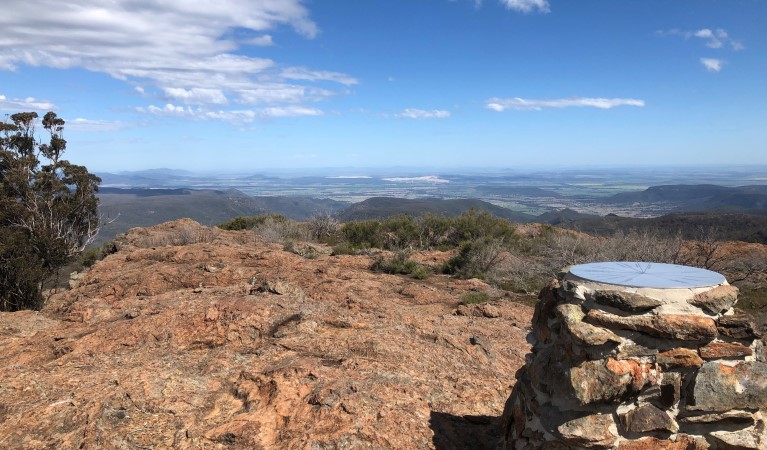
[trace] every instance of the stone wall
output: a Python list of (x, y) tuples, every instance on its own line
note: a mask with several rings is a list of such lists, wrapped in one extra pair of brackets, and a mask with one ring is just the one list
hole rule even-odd
[(529, 338), (533, 347), (526, 364), (517, 374), (517, 381), (504, 412), (504, 437), (500, 448), (520, 450), (541, 449), (766, 449), (765, 416), (767, 412), (767, 367), (764, 336), (747, 316), (734, 314), (733, 306), (737, 300), (737, 288), (725, 284), (714, 287), (691, 289), (643, 289), (593, 283), (565, 273), (541, 292)]

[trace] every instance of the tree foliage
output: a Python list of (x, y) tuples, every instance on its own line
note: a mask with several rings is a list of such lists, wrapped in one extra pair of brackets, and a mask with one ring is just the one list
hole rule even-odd
[(0, 310), (10, 311), (41, 307), (43, 302), (42, 293), (43, 282), (83, 250), (96, 236), (99, 226), (97, 190), (100, 179), (82, 166), (73, 164), (61, 158), (66, 149), (66, 141), (63, 137), (64, 121), (51, 111), (44, 115), (41, 122), (49, 137), (48, 143), (39, 142), (34, 135), (39, 116), (34, 112), (11, 114), (10, 119), (0, 122)]

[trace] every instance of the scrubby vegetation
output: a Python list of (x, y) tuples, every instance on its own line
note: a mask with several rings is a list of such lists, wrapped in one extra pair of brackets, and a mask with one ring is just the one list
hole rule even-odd
[(286, 216), (271, 214), (273, 215), (247, 216), (238, 216), (226, 222), (217, 225), (217, 227), (226, 230), (231, 230), (235, 231), (244, 230), (251, 230), (263, 224), (268, 221), (272, 221), (285, 222), (289, 220)]
[(485, 303), (489, 301), (490, 297), (488, 293), (484, 292), (477, 292), (474, 291), (463, 294), (461, 298), (460, 304), (464, 305)]
[[(401, 215), (379, 220), (363, 220), (340, 224), (330, 215), (318, 215), (304, 223), (295, 222), (280, 216), (263, 216), (251, 218), (238, 218), (219, 226), (226, 229), (253, 229), (264, 241), (284, 243), (286, 250), (299, 254), (294, 243), (305, 239), (331, 245), (333, 255), (367, 254), (375, 257), (370, 269), (386, 273), (409, 275), (415, 278), (425, 278), (435, 270), (456, 277), (482, 279), (499, 288), (513, 292), (535, 294), (565, 267), (582, 263), (617, 260), (675, 263), (691, 265), (721, 272), (733, 283), (742, 289), (740, 307), (753, 311), (767, 310), (767, 252), (758, 247), (735, 247), (716, 239), (720, 234), (716, 230), (700, 228), (690, 240), (690, 230), (683, 236), (679, 231), (645, 228), (616, 231), (608, 235), (596, 236), (546, 225), (518, 225), (484, 211), (471, 210), (457, 217), (444, 217), (428, 213), (418, 217)], [(441, 267), (431, 269), (411, 259), (411, 251), (434, 250), (450, 251), (454, 253)]]
[(329, 215), (318, 215), (308, 222), (298, 223), (277, 215), (235, 219), (219, 227), (227, 229), (252, 229), (266, 242), (280, 242), (293, 249), (294, 243), (305, 239), (332, 245), (332, 255), (355, 254), (372, 254), (380, 250), (393, 251), (393, 257), (376, 256), (372, 269), (384, 272), (421, 276), (429, 271), (408, 258), (411, 252), (418, 250), (452, 250), (455, 254), (440, 268), (443, 273), (462, 278), (479, 278), (505, 290), (524, 293), (536, 293), (565, 266), (583, 263), (616, 260), (676, 263), (692, 265), (722, 272), (757, 304), (767, 302), (759, 299), (767, 289), (767, 255), (756, 250), (727, 251), (723, 243), (715, 239), (716, 233), (710, 230), (698, 230), (699, 239), (687, 240), (680, 234), (647, 229), (625, 231), (619, 230), (608, 236), (597, 237), (548, 225), (524, 225), (521, 232), (514, 223), (484, 211), (472, 210), (456, 217), (445, 217), (429, 214), (416, 217), (401, 215), (379, 220), (352, 221), (341, 225)]
[(377, 256), (371, 266), (371, 270), (377, 271), (390, 274), (398, 274), (409, 275), (416, 279), (424, 279), (428, 278), (430, 273), (427, 267), (411, 259), (409, 251), (402, 250), (395, 252), (391, 257), (385, 257), (382, 255)]
[(510, 221), (496, 217), (485, 211), (471, 210), (457, 217), (445, 217), (429, 214), (417, 217), (407, 216), (397, 216), (382, 220), (370, 220), (345, 223), (341, 230), (342, 239), (353, 248), (379, 248), (389, 250), (395, 250), (404, 248), (421, 250), (432, 249), (452, 249), (465, 242), (477, 239), (500, 239), (512, 242), (515, 236), (515, 227)]

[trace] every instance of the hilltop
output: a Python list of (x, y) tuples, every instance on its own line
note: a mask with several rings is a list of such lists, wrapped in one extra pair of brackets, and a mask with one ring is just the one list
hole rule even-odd
[[(476, 280), (460, 280), (436, 275), (426, 280), (370, 272), (373, 256), (329, 255), (330, 249), (315, 243), (316, 254), (311, 260), (256, 239), (250, 231), (226, 231), (204, 227), (187, 219), (133, 230), (115, 241), (115, 252), (72, 281), (72, 289), (54, 294), (41, 312), (0, 313), (0, 415), (3, 447), (33, 449), (174, 447), (179, 449), (224, 448), (446, 448), (455, 447), (492, 448), (497, 439), (497, 424), (518, 368), (523, 364), (532, 308), (513, 301), (517, 297)], [(420, 252), (412, 256), (425, 265), (439, 265), (450, 256), (444, 252)], [(473, 292), (487, 292), (491, 302), (479, 305), (459, 306), (461, 296)]]
[(266, 217), (254, 222), (254, 228), (238, 231), (204, 227), (188, 218), (133, 230), (113, 241), (110, 254), (83, 273), (72, 274), (69, 289), (53, 293), (41, 312), (0, 313), (0, 441), (10, 449), (170, 447), (184, 449), (260, 448), (455, 448), (494, 449), (500, 438), (502, 415), (518, 370), (525, 361), (536, 293), (565, 265), (599, 260), (676, 261), (722, 270), (741, 289), (738, 307), (749, 308), (756, 329), (765, 331), (764, 288), (767, 284), (767, 246), (740, 242), (716, 243), (689, 241), (636, 232), (604, 239), (540, 224), (513, 225), (488, 213), (470, 212), (452, 219), (406, 219), (349, 223), (331, 233), (334, 246), (307, 241), (315, 224)]

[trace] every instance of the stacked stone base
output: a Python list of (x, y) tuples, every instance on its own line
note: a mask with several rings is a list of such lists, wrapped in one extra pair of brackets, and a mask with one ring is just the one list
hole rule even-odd
[(543, 290), (533, 318), (532, 351), (525, 366), (516, 374), (518, 379), (504, 411), (504, 437), (500, 448), (519, 450), (546, 449), (557, 450), (580, 449), (766, 449), (767, 375), (763, 335), (746, 316), (734, 315), (732, 308), (737, 299), (737, 289), (726, 284), (715, 287), (671, 292), (594, 284), (567, 274)]

